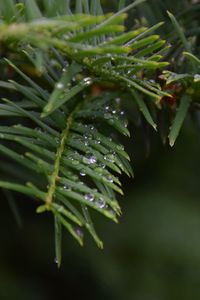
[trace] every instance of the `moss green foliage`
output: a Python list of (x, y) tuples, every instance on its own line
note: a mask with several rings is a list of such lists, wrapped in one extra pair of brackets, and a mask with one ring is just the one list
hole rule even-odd
[[(199, 72), (200, 64), (199, 59), (193, 51), (196, 41), (193, 37), (194, 27), (185, 35), (182, 24), (168, 11), (174, 33), (172, 37), (166, 32), (163, 20), (140, 20), (129, 30), (125, 27), (129, 11), (134, 8), (139, 9), (142, 0), (138, 0), (125, 7), (125, 1), (119, 1), (119, 6), (116, 13), (105, 13), (99, 0), (89, 0), (76, 1), (62, 0), (26, 1), (0, 0), (1, 19), (0, 28), (1, 62), (2, 74), (0, 84), (1, 91), (0, 114), (0, 171), (0, 188), (22, 193), (38, 202), (37, 213), (51, 212), (54, 217), (55, 229), (56, 261), (61, 264), (61, 251), (62, 227), (66, 228), (79, 243), (83, 244), (83, 229), (87, 229), (100, 248), (104, 246), (95, 230), (91, 215), (96, 211), (117, 223), (121, 210), (116, 197), (116, 193), (123, 194), (121, 184), (117, 175), (123, 172), (129, 176), (133, 174), (125, 148), (120, 141), (120, 134), (129, 137), (126, 113), (123, 109), (127, 100), (149, 125), (159, 132), (164, 142), (168, 134), (170, 146), (174, 144), (189, 109), (195, 102), (199, 94), (200, 77)], [(158, 116), (170, 107), (173, 117), (172, 126), (168, 132)], [(172, 58), (177, 58), (176, 64), (172, 65)], [(157, 32), (163, 33), (163, 40)], [(11, 194), (6, 193), (7, 197), (11, 199)], [(147, 4), (146, 10), (150, 9)]]

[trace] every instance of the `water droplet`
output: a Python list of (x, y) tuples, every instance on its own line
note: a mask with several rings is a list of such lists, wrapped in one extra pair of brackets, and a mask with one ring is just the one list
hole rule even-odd
[(87, 77), (83, 79), (84, 85), (90, 85), (92, 83), (92, 79), (89, 77)]
[(88, 194), (85, 194), (84, 199), (85, 197), (85, 200), (92, 202), (94, 199), (94, 195), (90, 193), (86, 193)]
[(86, 134), (84, 134), (83, 137), (86, 141), (88, 139), (91, 140), (92, 138), (92, 134), (88, 133)]
[(121, 115), (123, 116), (125, 113), (124, 111), (121, 111), (120, 114)]
[(99, 136), (95, 139), (97, 139), (97, 141), (101, 142), (101, 138)]
[(112, 110), (112, 114), (116, 114), (117, 111), (116, 110)]
[(126, 120), (124, 120), (124, 126), (126, 129), (128, 125), (128, 121)]
[(56, 84), (56, 88), (59, 89), (63, 89), (64, 87), (63, 83), (59, 82)]
[(96, 157), (93, 155), (88, 155), (84, 157), (83, 158), (83, 162), (86, 164), (95, 164), (97, 161)]
[(108, 176), (103, 177), (104, 180), (111, 183), (113, 182), (113, 180), (112, 176), (108, 175)]
[(88, 146), (89, 142), (88, 141), (84, 141), (84, 145), (87, 146)]
[(59, 138), (55, 138), (56, 145), (57, 144), (59, 144)]
[(95, 129), (93, 125), (88, 125), (88, 128), (93, 131)]
[(123, 151), (124, 150), (124, 146), (122, 145), (118, 145), (116, 146), (117, 150), (122, 150)]
[(80, 176), (84, 177), (85, 175), (86, 177), (86, 173), (83, 171), (81, 171), (80, 174)]
[(109, 214), (110, 214), (115, 217), (116, 217), (116, 214), (114, 210), (110, 209), (108, 210)]
[(100, 168), (105, 169), (105, 164), (101, 163), (100, 162), (99, 167), (102, 167)]
[(105, 160), (113, 163), (115, 160), (115, 152), (111, 152), (113, 153), (109, 153), (104, 156), (104, 158)]
[(79, 161), (77, 160), (73, 160), (72, 163), (74, 165), (78, 165), (79, 163)]
[(66, 72), (68, 70), (64, 67), (62, 70), (62, 72)]
[(59, 262), (57, 258), (55, 258), (54, 261), (57, 265)]
[(155, 80), (151, 79), (150, 78), (149, 83), (154, 84), (155, 84)]
[(83, 234), (84, 235), (82, 230), (79, 228), (74, 228), (74, 230), (78, 237), (83, 238)]
[(67, 191), (71, 191), (71, 187), (67, 185), (64, 185), (63, 188), (63, 190)]
[(105, 110), (109, 111), (107, 110), (110, 110), (110, 108), (111, 107), (107, 106), (106, 105)]
[(99, 198), (99, 199), (95, 201), (96, 206), (99, 208), (104, 208), (106, 204), (105, 200), (103, 198)]
[(114, 122), (114, 120), (113, 119), (109, 119), (108, 122), (111, 126)]
[(100, 144), (100, 141), (99, 140), (95, 140), (94, 143), (96, 144)]

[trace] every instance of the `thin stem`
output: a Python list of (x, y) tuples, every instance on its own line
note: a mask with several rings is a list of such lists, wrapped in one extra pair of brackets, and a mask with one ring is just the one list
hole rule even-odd
[(54, 169), (50, 177), (50, 183), (45, 201), (46, 203), (48, 208), (50, 208), (50, 206), (53, 201), (53, 197), (55, 193), (56, 187), (56, 183), (59, 177), (60, 165), (63, 153), (65, 149), (65, 144), (67, 139), (69, 135), (70, 128), (73, 120), (73, 116), (76, 110), (76, 107), (75, 110), (71, 113), (67, 119), (67, 123), (66, 128), (62, 131), (60, 139), (60, 143), (57, 149), (54, 166)]

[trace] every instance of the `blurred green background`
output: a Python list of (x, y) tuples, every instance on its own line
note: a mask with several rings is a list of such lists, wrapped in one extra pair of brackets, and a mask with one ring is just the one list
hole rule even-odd
[[(18, 194), (16, 196), (23, 222), (21, 230), (17, 226), (7, 202), (1, 193), (0, 244), (0, 300), (34, 300), (79, 299), (96, 300), (100, 299), (111, 300), (200, 300), (200, 204), (199, 197), (200, 181), (200, 162), (199, 158), (200, 146), (199, 129), (191, 120), (187, 120), (174, 149), (162, 144), (159, 135), (150, 130), (147, 136), (143, 129), (130, 125), (132, 139), (127, 146), (127, 150), (132, 158), (132, 162), (135, 173), (135, 179), (122, 178), (126, 197), (121, 198), (120, 202), (123, 209), (123, 214), (118, 225), (112, 223), (103, 218), (96, 216), (97, 229), (104, 242), (105, 249), (102, 251), (97, 248), (88, 236), (85, 237), (85, 247), (81, 249), (68, 234), (64, 234), (62, 267), (59, 271), (54, 261), (53, 230), (52, 215), (35, 215), (35, 205), (32, 201)], [(187, 7), (192, 2), (183, 0), (171, 1), (150, 0), (136, 12), (141, 16), (145, 15), (152, 25), (166, 17), (166, 8), (177, 14), (183, 6)], [(102, 1), (109, 10), (115, 7), (118, 1)], [(168, 25), (163, 29), (167, 31)]]

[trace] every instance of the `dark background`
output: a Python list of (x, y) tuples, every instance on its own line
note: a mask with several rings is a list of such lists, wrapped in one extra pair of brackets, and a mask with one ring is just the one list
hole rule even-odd
[[(7, 300), (41, 300), (69, 299), (142, 300), (200, 300), (200, 203), (199, 199), (200, 175), (200, 162), (199, 157), (200, 149), (199, 128), (188, 118), (175, 147), (171, 149), (167, 145), (163, 145), (158, 135), (150, 130), (150, 146), (142, 130), (130, 125), (132, 139), (127, 146), (127, 150), (131, 156), (136, 179), (122, 178), (126, 196), (120, 199), (120, 203), (123, 209), (123, 214), (118, 225), (97, 216), (96, 225), (98, 231), (104, 242), (105, 250), (98, 250), (90, 237), (86, 236), (85, 245), (82, 249), (68, 234), (64, 234), (62, 267), (59, 271), (54, 261), (53, 221), (51, 215), (36, 215), (35, 210), (35, 204), (29, 199), (17, 194), (16, 196), (23, 222), (23, 226), (20, 230), (14, 219), (5, 197), (1, 194), (0, 241), (0, 300)], [(165, 17), (166, 7), (176, 12), (186, 1), (157, 1), (161, 15), (155, 14), (155, 22)], [(156, 1), (147, 1), (149, 6), (143, 6), (144, 11), (154, 9)], [(117, 1), (111, 1), (107, 4), (109, 9), (115, 6)]]

